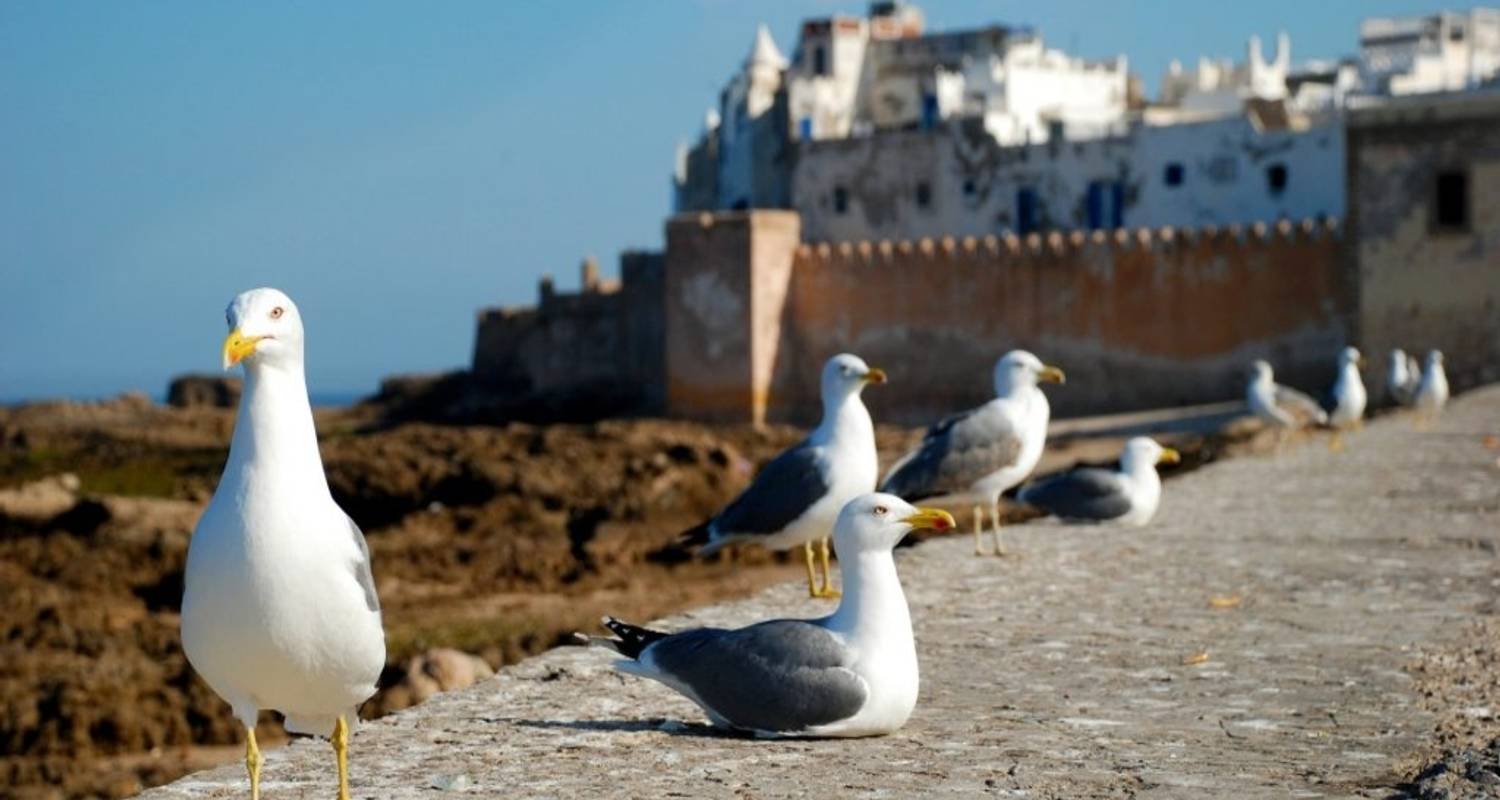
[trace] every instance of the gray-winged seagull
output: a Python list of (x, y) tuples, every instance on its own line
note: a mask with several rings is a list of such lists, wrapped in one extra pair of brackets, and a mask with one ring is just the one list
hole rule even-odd
[(900, 728), (910, 716), (918, 696), (918, 664), (908, 608), (892, 554), (893, 547), (912, 529), (949, 529), (955, 524), (947, 511), (916, 508), (892, 495), (865, 494), (849, 502), (838, 516), (833, 535), (844, 588), (842, 600), (833, 615), (813, 620), (777, 619), (737, 629), (700, 628), (669, 634), (606, 618), (603, 623), (617, 638), (577, 637), (624, 655), (614, 666), (621, 671), (657, 680), (698, 704), (715, 725), (767, 736), (854, 737), (887, 734)]
[(1043, 364), (1034, 354), (1015, 349), (998, 360), (992, 373), (996, 398), (979, 407), (943, 419), (930, 428), (917, 448), (896, 462), (879, 488), (912, 502), (941, 497), (937, 502), (973, 504), (975, 555), (982, 555), (983, 505), (989, 505), (993, 522), (992, 533), (996, 555), (1001, 555), (999, 496), (1028, 477), (1042, 454), (1050, 417), (1050, 405), (1038, 382), (1064, 382), (1063, 370)]
[(1178, 463), (1181, 457), (1176, 450), (1164, 447), (1148, 437), (1134, 437), (1127, 442), (1123, 450), (1118, 470), (1089, 467), (1080, 467), (1030, 483), (1019, 492), (1018, 499), (1068, 522), (1112, 523), (1130, 526), (1143, 526), (1150, 522), (1158, 507), (1162, 488), (1156, 465)]
[[(727, 544), (752, 541), (779, 551), (801, 545), (804, 550), (810, 597), (838, 597), (831, 585), (828, 539), (839, 510), (851, 499), (874, 489), (879, 467), (872, 420), (860, 396), (865, 385), (886, 383), (886, 375), (852, 354), (840, 354), (827, 360), (821, 374), (822, 420), (809, 436), (767, 463), (748, 488), (717, 515), (685, 535), (691, 540), (707, 542), (698, 554), (707, 556)], [(813, 542), (820, 542), (822, 585), (818, 585), (814, 564)]]

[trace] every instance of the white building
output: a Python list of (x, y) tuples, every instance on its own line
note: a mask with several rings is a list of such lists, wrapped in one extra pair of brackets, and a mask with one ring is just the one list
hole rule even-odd
[(1401, 19), (1371, 19), (1362, 24), (1359, 57), (1292, 65), (1290, 38), (1282, 32), (1269, 59), (1256, 36), (1248, 39), (1244, 62), (1202, 59), (1191, 70), (1174, 63), (1163, 79), (1159, 102), (1147, 105), (1135, 96), (1125, 57), (1092, 63), (1046, 47), (1040, 35), (1028, 28), (1000, 26), (928, 34), (921, 11), (903, 2), (874, 2), (867, 17), (836, 16), (804, 22), (796, 45), (785, 58), (765, 28), (758, 30), (748, 57), (721, 94), (719, 109), (696, 144), (680, 152), (674, 181), (677, 210), (787, 207), (801, 212), (807, 240), (845, 241), (1135, 227), (1223, 225), (1343, 216), (1343, 111), (1354, 96), (1461, 90), (1495, 80), (1500, 70), (1500, 11), (1483, 10)]
[(1289, 36), (1283, 32), (1278, 35), (1274, 58), (1268, 61), (1264, 58), (1259, 37), (1251, 36), (1247, 42), (1245, 62), (1237, 65), (1226, 59), (1201, 58), (1195, 68), (1185, 70), (1179, 61), (1172, 61), (1161, 82), (1160, 99), (1162, 105), (1175, 107), (1191, 114), (1228, 116), (1240, 113), (1247, 99), (1279, 100), (1287, 96), (1287, 79), (1291, 66), (1291, 48)]
[(1373, 18), (1363, 21), (1360, 30), (1360, 56), (1362, 77), (1367, 93), (1394, 95), (1466, 90), (1493, 80), (1500, 71), (1500, 10), (1480, 8), (1467, 12), (1445, 12), (1425, 17)]

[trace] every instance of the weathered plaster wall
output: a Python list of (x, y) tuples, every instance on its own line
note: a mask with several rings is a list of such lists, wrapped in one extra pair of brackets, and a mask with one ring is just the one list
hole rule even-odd
[[(1340, 217), (1344, 214), (1343, 126), (1333, 121), (1304, 130), (1260, 128), (1247, 116), (1210, 121), (1162, 126), (1138, 126), (1118, 137), (1002, 148), (977, 120), (949, 122), (932, 130), (885, 131), (849, 139), (798, 143), (792, 178), (791, 205), (804, 214), (803, 238), (808, 242), (922, 238), (926, 236), (981, 236), (1023, 232), (1018, 195), (1023, 186), (1035, 192), (1037, 231), (1090, 229), (1090, 184), (1098, 183), (1104, 196), (1119, 191), (1121, 226), (1130, 227), (1226, 225), (1294, 219)], [(1287, 180), (1280, 190), (1272, 188), (1268, 171), (1279, 164)], [(1169, 186), (1167, 174), (1169, 165), (1180, 167), (1180, 183)], [(1103, 227), (1114, 228), (1112, 212), (1103, 211)], [(841, 192), (846, 199), (842, 212), (837, 198)]]
[(733, 421), (758, 420), (763, 418), (769, 372), (780, 340), (779, 315), (800, 230), (799, 216), (792, 212), (762, 211), (679, 215), (667, 221), (667, 249), (664, 263), (666, 398), (667, 413), (703, 419)]
[(594, 268), (585, 265), (580, 292), (558, 293), (549, 277), (542, 280), (536, 307), (485, 309), (479, 313), (471, 371), (478, 384), (516, 401), (592, 392), (600, 407), (621, 414), (660, 413), (664, 400), (663, 256), (659, 253), (627, 252), (621, 256), (621, 282), (600, 281)]
[[(1401, 347), (1418, 355), (1431, 347), (1443, 350), (1450, 382), (1457, 388), (1500, 380), (1500, 94), (1402, 100), (1352, 114), (1349, 136), (1349, 195), (1351, 203), (1351, 256), (1357, 263), (1360, 305), (1359, 338), (1370, 355), (1377, 355), (1381, 364), (1390, 348)], [(1438, 173), (1467, 174), (1469, 222), (1463, 229), (1445, 230), (1435, 224), (1434, 204)], [(1380, 391), (1384, 387), (1384, 373), (1371, 376)]]
[(872, 411), (885, 421), (921, 423), (992, 398), (991, 369), (997, 356), (1023, 346), (1067, 371), (1070, 383), (1048, 393), (1058, 414), (1076, 414), (1214, 401), (1242, 396), (1247, 362), (1257, 357), (1270, 357), (1284, 381), (1314, 389), (1329, 380), (1333, 355), (1343, 343), (1348, 316), (1336, 230), (1311, 224), (1188, 232), (1150, 231), (974, 239), (805, 246), (798, 249), (780, 350), (799, 356), (777, 372), (768, 417), (806, 422), (817, 411), (816, 365), (830, 354), (849, 350), (890, 371), (891, 384), (866, 392)]
[(747, 214), (682, 215), (669, 222), (666, 264), (667, 409), (673, 415), (704, 419), (814, 421), (819, 409), (817, 375), (823, 359), (842, 351), (852, 351), (890, 372), (892, 383), (866, 392), (873, 411), (884, 421), (917, 424), (990, 398), (992, 362), (1010, 348), (1027, 347), (1068, 370), (1070, 384), (1050, 393), (1060, 414), (1110, 411), (1238, 398), (1250, 359), (1269, 356), (1286, 382), (1316, 390), (1327, 383), (1351, 313), (1337, 230), (1313, 222), (1184, 232), (1137, 230), (1087, 235), (977, 238), (799, 246), (795, 213), (754, 212)]

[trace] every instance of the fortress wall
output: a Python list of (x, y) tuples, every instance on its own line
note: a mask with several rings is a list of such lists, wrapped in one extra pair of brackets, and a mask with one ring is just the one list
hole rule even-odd
[(1055, 410), (1063, 414), (1095, 413), (1230, 399), (1242, 394), (1245, 365), (1256, 356), (1272, 359), (1284, 381), (1315, 388), (1330, 379), (1333, 354), (1343, 345), (1350, 307), (1340, 273), (1340, 238), (1335, 227), (1311, 223), (1196, 230), (1120, 230), (1109, 233), (807, 245), (798, 248), (782, 331), (782, 351), (798, 353), (799, 362), (780, 372), (771, 392), (770, 418), (804, 420), (817, 409), (816, 364), (832, 353), (849, 350), (888, 370), (893, 382), (867, 393), (872, 410), (884, 420), (917, 423), (991, 398), (991, 368), (997, 356), (1014, 347), (1027, 348), (1069, 373), (1069, 384), (1050, 392)]

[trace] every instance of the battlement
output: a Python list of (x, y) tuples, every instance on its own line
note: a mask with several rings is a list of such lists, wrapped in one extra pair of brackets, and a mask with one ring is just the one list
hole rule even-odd
[(1184, 247), (1243, 247), (1321, 241), (1341, 241), (1342, 229), (1337, 217), (1319, 220), (1307, 219), (1296, 222), (1283, 220), (1274, 224), (1256, 223), (1250, 225), (1206, 226), (1195, 228), (1177, 228), (1171, 227), (1037, 233), (1024, 235), (946, 237), (875, 241), (802, 243), (795, 251), (798, 261), (814, 262), (952, 258), (961, 255), (983, 255), (991, 257), (1068, 259), (1084, 252), (1101, 250), (1122, 251)]

